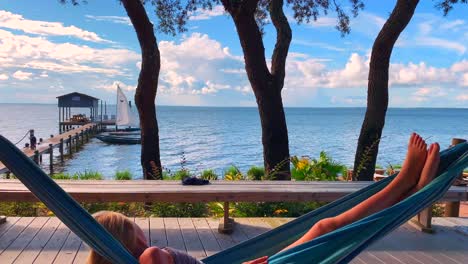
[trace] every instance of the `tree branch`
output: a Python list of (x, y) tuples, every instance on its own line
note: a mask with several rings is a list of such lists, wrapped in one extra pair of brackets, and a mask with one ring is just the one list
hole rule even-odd
[(270, 4), (269, 13), (270, 11), (270, 17), (275, 28), (277, 33), (277, 37), (275, 46), (272, 57), (271, 73), (277, 81), (281, 82), (280, 89), (282, 89), (284, 84), (285, 72), (285, 68), (287, 56), (290, 44), (292, 37), (292, 33), (286, 16), (283, 11), (283, 0), (272, 0)]

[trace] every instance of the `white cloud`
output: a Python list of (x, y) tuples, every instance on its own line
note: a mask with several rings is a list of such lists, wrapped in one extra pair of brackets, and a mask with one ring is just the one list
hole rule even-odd
[(24, 72), (19, 70), (19, 71), (14, 72), (12, 76), (13, 76), (13, 78), (20, 80), (30, 80), (32, 75), (33, 75), (32, 73), (28, 72)]
[(468, 101), (468, 94), (462, 94), (458, 96), (457, 95), (456, 100), (461, 101)]
[(123, 16), (99, 16), (91, 15), (87, 15), (84, 17), (97, 21), (109, 22), (111, 23), (129, 25), (127, 26), (132, 26), (131, 19), (130, 21), (129, 17)]
[(227, 47), (223, 47), (219, 42), (208, 37), (208, 35), (198, 33), (194, 33), (189, 36), (184, 36), (179, 43), (172, 41), (161, 41), (159, 44), (161, 55), (161, 68), (160, 77), (162, 90), (160, 89), (161, 93), (166, 94), (176, 94), (174, 95), (187, 94), (197, 95), (204, 94), (214, 94), (221, 90), (231, 89), (231, 83), (247, 83), (246, 74), (239, 74), (244, 66), (243, 59), (239, 57), (232, 55)]
[(212, 18), (213, 17), (220, 16), (224, 14), (225, 12), (225, 10), (223, 6), (221, 5), (217, 5), (213, 7), (212, 10), (204, 9), (199, 9), (192, 14), (190, 16), (190, 20), (207, 20)]
[(292, 42), (292, 44), (302, 45), (303, 46), (316, 47), (325, 49), (329, 50), (342, 52), (346, 50), (345, 48), (336, 47), (336, 46), (321, 42), (316, 42), (308, 41), (293, 39)]
[(111, 75), (124, 74), (125, 70), (120, 65), (130, 62), (135, 62), (140, 56), (131, 50), (110, 48), (98, 49), (83, 45), (79, 45), (68, 43), (54, 43), (42, 37), (32, 37), (24, 35), (16, 35), (8, 31), (0, 30), (0, 61), (3, 67), (24, 68), (52, 71), (64, 73), (68, 71), (71, 72), (89, 72), (102, 73)]
[(9, 78), (9, 76), (5, 74), (0, 74), (0, 80), (8, 80)]
[(415, 45), (422, 46), (429, 46), (436, 47), (453, 50), (459, 53), (460, 54), (464, 54), (466, 51), (466, 47), (462, 44), (458, 42), (450, 40), (442, 39), (443, 38), (429, 37), (421, 37), (416, 39)]
[(57, 22), (51, 22), (36, 20), (30, 20), (25, 18), (21, 15), (2, 10), (0, 10), (0, 27), (5, 28), (22, 31), (26, 33), (47, 36), (45, 35), (56, 36), (69, 36), (88, 41), (97, 42), (106, 42), (106, 41), (93, 32), (87, 31), (74, 26), (64, 26), (63, 23)]
[(106, 91), (116, 92), (117, 86), (119, 86), (123, 91), (127, 91), (132, 92), (136, 90), (136, 85), (129, 85), (124, 83), (120, 81), (113, 81), (112, 83), (106, 84), (102, 84), (96, 87), (96, 88), (101, 89), (108, 90)]

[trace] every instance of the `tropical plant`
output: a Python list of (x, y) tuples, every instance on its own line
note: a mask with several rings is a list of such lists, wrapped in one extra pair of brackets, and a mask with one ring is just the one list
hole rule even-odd
[(225, 171), (224, 175), (224, 179), (227, 180), (235, 181), (238, 180), (244, 180), (244, 177), (240, 170), (236, 167), (237, 166), (232, 165)]
[(126, 170), (122, 171), (116, 171), (115, 176), (114, 174), (114, 179), (117, 180), (132, 180), (133, 177), (131, 172), (129, 170)]
[(293, 165), (292, 174), (293, 179), (298, 180), (304, 180), (308, 181), (312, 180), (316, 181), (325, 180), (332, 181), (336, 180), (338, 175), (346, 171), (346, 166), (337, 162), (333, 161), (323, 150), (318, 159), (312, 159), (305, 157), (299, 158), (295, 156), (290, 159)]
[(213, 171), (215, 170), (209, 169), (205, 170), (201, 173), (201, 178), (207, 180), (216, 180), (218, 179), (218, 175)]
[(51, 176), (52, 179), (61, 180), (68, 180), (72, 178), (72, 176), (70, 174), (62, 172), (58, 173), (56, 173), (52, 175)]
[(191, 176), (190, 172), (186, 169), (183, 169), (176, 171), (171, 177), (170, 179), (175, 180), (182, 180), (186, 178)]
[(253, 166), (247, 171), (247, 178), (250, 180), (261, 180), (264, 178), (265, 174), (265, 170), (263, 167)]

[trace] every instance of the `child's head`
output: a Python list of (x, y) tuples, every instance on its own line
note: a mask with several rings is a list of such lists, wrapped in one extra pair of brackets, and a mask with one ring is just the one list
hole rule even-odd
[[(130, 253), (138, 259), (138, 258), (148, 246), (147, 241), (143, 232), (134, 222), (122, 214), (114, 212), (108, 211), (101, 211), (92, 215), (96, 220), (118, 240), (125, 246)], [(106, 259), (93, 250), (91, 250), (87, 260), (87, 264), (110, 264), (110, 262)]]

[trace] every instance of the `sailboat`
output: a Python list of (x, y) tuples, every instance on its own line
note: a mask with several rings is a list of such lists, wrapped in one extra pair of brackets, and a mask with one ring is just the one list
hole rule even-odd
[[(115, 144), (141, 144), (141, 136), (139, 130), (139, 118), (136, 112), (132, 109), (131, 104), (127, 99), (121, 89), (117, 84), (117, 100), (116, 105), (117, 109), (116, 114), (116, 131), (114, 132), (103, 133), (95, 137), (106, 143)], [(125, 127), (124, 129), (119, 129), (119, 125), (120, 128)]]

